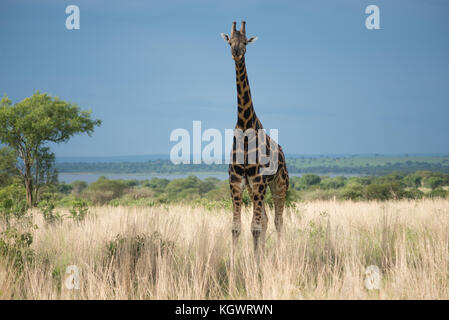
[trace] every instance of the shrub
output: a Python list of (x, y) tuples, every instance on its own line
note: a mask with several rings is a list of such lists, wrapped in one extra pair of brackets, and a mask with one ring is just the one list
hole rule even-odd
[(23, 271), (25, 265), (33, 261), (34, 253), (32, 249), (31, 250), (31, 245), (33, 240), (31, 232), (20, 232), (17, 228), (13, 227), (7, 227), (6, 230), (0, 233), (0, 256), (6, 258), (18, 272)]
[(57, 185), (57, 192), (61, 193), (62, 194), (66, 195), (70, 194), (73, 190), (73, 186), (71, 184), (61, 183)]
[(292, 177), (291, 181), (293, 185), (293, 187), (297, 190), (302, 190), (308, 188), (308, 187), (317, 185), (321, 182), (321, 178), (318, 176), (314, 174), (306, 174), (299, 178), (295, 177)]
[(336, 190), (332, 190), (314, 189), (307, 189), (309, 190), (302, 191), (298, 194), (300, 194), (300, 199), (304, 201), (323, 200), (328, 200), (334, 198), (336, 195)]
[(77, 199), (72, 202), (72, 207), (69, 211), (72, 219), (76, 221), (83, 221), (86, 216), (88, 212), (88, 206), (86, 202), (86, 201), (78, 199)]
[(11, 185), (7, 187), (0, 189), (0, 218), (8, 224), (8, 223), (11, 218), (15, 218), (19, 219), (25, 216), (28, 210), (28, 206), (26, 200), (26, 195), (24, 187), (19, 185)]
[(33, 239), (30, 230), (37, 227), (32, 224), (32, 217), (29, 213), (24, 188), (17, 185), (11, 185), (0, 191), (0, 226), (2, 231), (0, 233), (0, 256), (7, 259), (17, 271), (21, 272), (25, 264), (32, 261), (34, 253), (31, 247)]
[(76, 180), (78, 181), (73, 181), (70, 185), (72, 188), (72, 193), (76, 195), (80, 195), (88, 186), (86, 182), (84, 181), (80, 181)]
[(147, 182), (144, 183), (144, 186), (147, 187), (154, 189), (154, 190), (163, 191), (170, 181), (171, 180), (165, 179), (157, 178), (153, 178)]
[(448, 196), (448, 192), (445, 190), (441, 188), (437, 188), (432, 190), (431, 190), (428, 196), (432, 198), (446, 198)]
[(111, 180), (106, 178), (102, 176), (97, 181), (90, 184), (84, 192), (85, 197), (91, 201), (95, 204), (107, 204), (110, 200), (118, 198), (122, 196), (124, 192), (128, 187), (126, 183), (121, 180)]
[(321, 182), (321, 187), (322, 187), (326, 189), (337, 189), (343, 187), (345, 184), (345, 178), (342, 176), (338, 176), (340, 177), (322, 179)]
[(339, 194), (342, 199), (349, 200), (360, 200), (364, 199), (364, 188), (362, 185), (356, 184), (351, 184), (349, 185), (344, 187), (339, 190)]
[(424, 197), (424, 193), (420, 190), (415, 188), (413, 189), (412, 189), (404, 191), (404, 197), (410, 199), (422, 199)]
[(416, 174), (409, 174), (403, 179), (404, 183), (407, 187), (417, 188), (421, 186), (422, 180), (421, 176), (420, 176)]
[(444, 180), (440, 177), (431, 177), (427, 179), (426, 180), (426, 186), (430, 187), (433, 190), (437, 189), (437, 188), (442, 186), (444, 184)]
[(397, 199), (402, 198), (404, 194), (404, 190), (400, 187), (398, 183), (395, 182), (391, 183), (375, 184), (371, 184), (365, 188), (365, 196), (367, 200), (382, 200)]
[(55, 203), (53, 201), (45, 200), (40, 202), (37, 206), (40, 210), (46, 223), (51, 224), (62, 221), (62, 218), (59, 213), (54, 211), (55, 207)]

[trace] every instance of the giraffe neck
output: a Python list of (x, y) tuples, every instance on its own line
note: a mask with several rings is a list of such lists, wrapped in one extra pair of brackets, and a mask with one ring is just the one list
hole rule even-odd
[(249, 84), (244, 57), (239, 61), (235, 61), (236, 73), (237, 96), (238, 108), (238, 117), (236, 127), (244, 131), (251, 128), (257, 130), (262, 128), (261, 123), (257, 117), (255, 112), (253, 106)]

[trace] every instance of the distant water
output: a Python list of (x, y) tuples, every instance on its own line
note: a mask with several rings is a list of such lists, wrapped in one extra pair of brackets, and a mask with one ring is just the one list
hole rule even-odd
[[(172, 179), (185, 178), (190, 175), (194, 175), (203, 180), (209, 177), (213, 177), (222, 180), (228, 180), (228, 173), (224, 172), (222, 173), (205, 173), (183, 174), (158, 174), (154, 175), (148, 174), (118, 174), (88, 173), (59, 173), (59, 181), (61, 182), (70, 183), (77, 180), (84, 181), (89, 183), (97, 181), (100, 176), (104, 176), (109, 179), (137, 180), (149, 180), (153, 178), (162, 178), (172, 180)], [(344, 174), (334, 174), (331, 173), (327, 174), (318, 174), (324, 176), (322, 175), (333, 177), (337, 176), (341, 176)], [(346, 177), (353, 176), (360, 176), (355, 174), (345, 174)], [(291, 176), (301, 176), (304, 174), (288, 174)]]

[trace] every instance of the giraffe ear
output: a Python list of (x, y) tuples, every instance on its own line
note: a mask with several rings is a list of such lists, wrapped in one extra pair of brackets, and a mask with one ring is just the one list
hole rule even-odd
[(229, 36), (223, 33), (221, 33), (221, 37), (225, 40), (223, 41), (229, 42)]
[(252, 43), (256, 41), (257, 41), (258, 37), (256, 35), (255, 37), (251, 37), (251, 38), (247, 40), (247, 43)]

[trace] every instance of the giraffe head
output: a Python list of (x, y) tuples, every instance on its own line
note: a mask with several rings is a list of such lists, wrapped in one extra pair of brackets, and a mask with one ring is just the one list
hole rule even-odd
[(232, 58), (236, 61), (240, 61), (244, 57), (246, 50), (246, 44), (257, 41), (257, 37), (252, 37), (248, 39), (246, 36), (245, 27), (246, 22), (242, 20), (241, 29), (236, 31), (236, 22), (234, 21), (232, 25), (230, 38), (227, 34), (222, 33), (221, 35), (224, 40), (230, 45)]

